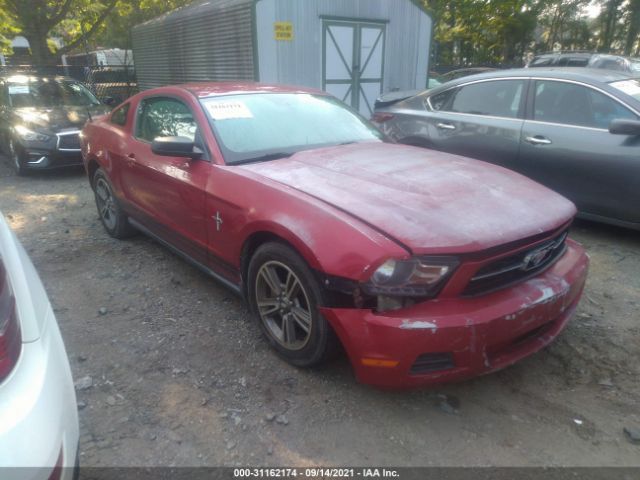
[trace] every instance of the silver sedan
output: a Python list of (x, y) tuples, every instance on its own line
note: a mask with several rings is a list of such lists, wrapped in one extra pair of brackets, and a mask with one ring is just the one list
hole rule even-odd
[(582, 217), (640, 230), (640, 79), (630, 73), (578, 68), (506, 70), (465, 77), (418, 94), (395, 92), (378, 99), (372, 120), (391, 138), (398, 142), (444, 151), (491, 162), (522, 173), (568, 197), (576, 204)]

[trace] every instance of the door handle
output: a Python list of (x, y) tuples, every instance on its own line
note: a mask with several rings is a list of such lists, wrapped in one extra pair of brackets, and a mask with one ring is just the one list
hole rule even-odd
[(126, 155), (126, 164), (129, 166), (133, 166), (135, 162), (136, 157), (134, 153), (128, 153), (130, 154)]
[(547, 139), (546, 137), (540, 136), (530, 136), (525, 138), (526, 141), (531, 144), (536, 145), (547, 145), (552, 143), (551, 140)]
[(450, 130), (454, 130), (457, 128), (453, 125), (448, 123), (439, 123), (435, 126), (440, 129)]

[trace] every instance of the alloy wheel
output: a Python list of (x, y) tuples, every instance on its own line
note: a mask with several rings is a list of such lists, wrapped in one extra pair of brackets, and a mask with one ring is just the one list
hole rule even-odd
[(95, 191), (99, 214), (107, 229), (112, 230), (116, 227), (117, 219), (117, 214), (115, 202), (110, 186), (104, 178), (99, 178), (96, 183)]
[(302, 283), (293, 270), (283, 263), (276, 261), (268, 261), (261, 266), (257, 274), (255, 284), (256, 305), (260, 318), (270, 335), (281, 345), (289, 350), (301, 350), (308, 342), (312, 333), (312, 314), (308, 296)]

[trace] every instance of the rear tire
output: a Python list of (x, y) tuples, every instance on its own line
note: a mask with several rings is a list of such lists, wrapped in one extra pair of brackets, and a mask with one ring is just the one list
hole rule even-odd
[(319, 308), (323, 303), (323, 293), (311, 270), (297, 252), (283, 244), (272, 242), (260, 246), (251, 259), (248, 271), (248, 299), (249, 305), (267, 339), (276, 352), (288, 362), (299, 367), (310, 367), (321, 364), (334, 356), (339, 349), (339, 342), (333, 330), (325, 318), (320, 313)]
[(127, 215), (125, 214), (113, 192), (113, 188), (105, 172), (99, 168), (94, 174), (92, 183), (97, 207), (101, 222), (109, 235), (115, 238), (120, 239), (128, 238), (136, 233), (135, 229), (129, 224)]

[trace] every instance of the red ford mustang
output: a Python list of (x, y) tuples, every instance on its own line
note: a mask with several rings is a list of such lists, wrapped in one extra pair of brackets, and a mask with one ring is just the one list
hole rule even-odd
[(120, 239), (138, 230), (152, 236), (246, 298), (272, 348), (292, 364), (305, 367), (321, 363), (342, 344), (360, 381), (388, 387), (415, 386), (464, 378), (503, 368), (547, 345), (559, 334), (574, 312), (585, 282), (589, 260), (581, 247), (566, 236), (576, 210), (572, 203), (546, 188), (498, 166), (438, 152), (387, 143), (375, 128), (328, 94), (319, 91), (244, 83), (204, 83), (160, 88), (139, 93), (106, 116), (95, 118), (83, 128), (82, 152), (102, 223), (109, 234)]

